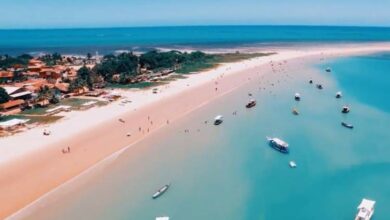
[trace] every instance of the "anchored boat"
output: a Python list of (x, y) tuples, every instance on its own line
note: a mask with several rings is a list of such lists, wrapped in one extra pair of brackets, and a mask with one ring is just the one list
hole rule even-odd
[(215, 117), (214, 120), (214, 125), (218, 125), (222, 123), (223, 121), (223, 116), (221, 115), (219, 115)]
[(349, 124), (345, 122), (341, 122), (341, 125), (347, 128), (353, 129), (355, 127), (351, 124)]
[(288, 148), (289, 144), (284, 141), (278, 138), (275, 138), (267, 137), (267, 139), (269, 142), (270, 146), (277, 150), (278, 150), (283, 153), (288, 153), (289, 149)]
[(255, 106), (256, 106), (256, 101), (253, 99), (252, 99), (246, 104), (246, 108), (251, 108)]
[(295, 93), (294, 98), (296, 101), (300, 101), (301, 99), (301, 97), (299, 93)]
[(331, 72), (332, 71), (330, 67), (328, 67), (324, 70), (327, 72)]
[(168, 185), (165, 185), (156, 192), (153, 194), (152, 198), (155, 199), (156, 199), (166, 192), (169, 188), (170, 186), (170, 184), (166, 184)]
[(342, 96), (342, 92), (340, 91), (336, 93), (336, 98), (341, 98)]
[(342, 111), (342, 113), (349, 113), (350, 112), (350, 108), (347, 106), (343, 106)]
[(374, 206), (376, 202), (377, 201), (370, 200), (363, 198), (363, 199), (360, 204), (357, 208), (358, 209), (358, 213), (355, 218), (355, 220), (370, 220), (374, 213)]
[(299, 111), (295, 108), (294, 109), (293, 107), (292, 112), (294, 115), (299, 115)]
[(165, 217), (156, 217), (156, 220), (167, 220), (171, 219), (167, 216), (163, 216)]
[(296, 161), (291, 161), (290, 160), (289, 165), (291, 168), (296, 168), (297, 166), (295, 162)]

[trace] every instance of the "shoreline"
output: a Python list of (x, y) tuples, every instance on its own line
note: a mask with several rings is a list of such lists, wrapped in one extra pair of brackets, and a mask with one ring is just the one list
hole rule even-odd
[[(194, 110), (243, 85), (247, 82), (247, 77), (257, 70), (262, 68), (272, 60), (278, 62), (287, 60), (319, 56), (340, 56), (390, 50), (390, 44), (378, 45), (361, 45), (356, 48), (323, 48), (283, 51), (275, 51), (279, 54), (270, 56), (251, 59), (232, 64), (225, 64), (206, 72), (190, 76), (189, 78), (172, 82), (166, 87), (161, 85), (162, 93), (155, 96), (142, 90), (137, 98), (133, 97), (136, 103), (136, 112), (132, 109), (124, 109), (117, 111), (108, 118), (104, 118), (111, 111), (122, 108), (115, 103), (100, 109), (87, 111), (90, 115), (84, 125), (94, 120), (94, 116), (105, 116), (93, 124), (75, 129), (67, 135), (58, 136), (49, 143), (37, 148), (31, 147), (27, 149), (20, 147), (13, 151), (0, 150), (8, 158), (0, 160), (0, 170), (9, 175), (11, 180), (7, 179), (6, 175), (0, 179), (2, 189), (8, 187), (9, 192), (2, 192), (0, 197), (9, 203), (0, 205), (7, 210), (0, 210), (0, 217), (5, 217), (11, 214), (10, 218), (15, 217), (37, 201), (54, 190), (91, 170), (116, 156), (141, 140), (147, 138), (147, 134), (163, 127), (167, 119), (170, 123), (186, 115)], [(140, 134), (127, 138), (125, 134), (131, 129), (136, 134), (137, 126), (130, 128), (123, 126), (119, 129), (121, 134), (114, 133), (119, 125), (118, 117), (122, 117), (139, 125), (148, 127), (151, 132), (147, 132), (143, 128)], [(63, 140), (75, 139), (73, 135), (77, 135), (77, 140), (72, 140), (72, 153), (68, 155), (61, 155), (60, 150), (62, 146), (55, 146)], [(86, 115), (81, 113), (72, 118), (67, 118), (65, 122), (61, 121), (50, 127), (54, 127), (54, 134), (58, 133), (65, 123), (66, 126)], [(23, 136), (27, 138), (34, 138), (33, 134), (42, 134), (37, 129), (29, 131), (29, 135), (20, 134), (15, 136), (19, 139)], [(153, 118), (154, 124), (149, 125), (150, 120), (145, 120), (148, 115), (157, 115), (161, 118)], [(28, 194), (27, 198), (14, 199), (14, 195), (23, 194), (22, 189)], [(1, 145), (13, 142), (16, 138), (10, 138), (6, 140), (0, 140)], [(42, 184), (39, 179), (52, 179), (51, 183)], [(26, 174), (23, 166), (29, 166), (31, 173)], [(215, 95), (215, 80), (218, 80), (218, 91)], [(95, 150), (99, 147), (100, 152), (84, 153), (89, 150)], [(113, 144), (113, 140), (117, 143), (108, 149), (104, 145)], [(103, 135), (97, 137), (90, 132)], [(25, 143), (26, 138), (18, 142)], [(50, 169), (48, 165), (56, 165)], [(192, 92), (197, 90), (197, 96)], [(36, 178), (31, 182), (30, 177)], [(39, 189), (39, 193), (32, 190)], [(100, 145), (95, 147), (94, 142)], [(66, 129), (78, 128), (77, 126)], [(131, 96), (133, 92), (127, 92)], [(19, 145), (16, 141), (13, 145)], [(80, 123), (73, 123), (74, 126)], [(177, 100), (182, 100), (179, 104)]]

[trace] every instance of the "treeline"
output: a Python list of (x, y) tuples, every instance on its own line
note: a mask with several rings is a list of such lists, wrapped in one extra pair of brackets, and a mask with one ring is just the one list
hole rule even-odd
[(21, 68), (27, 67), (29, 60), (33, 58), (33, 57), (27, 54), (24, 54), (16, 57), (14, 57), (7, 55), (0, 56), (0, 70), (5, 70), (8, 68), (16, 67)]
[(189, 53), (176, 51), (162, 52), (154, 50), (138, 56), (131, 52), (127, 53), (122, 53), (116, 56), (114, 55), (107, 55), (103, 57), (101, 63), (97, 64), (92, 70), (85, 67), (81, 68), (78, 72), (78, 79), (73, 82), (70, 88), (76, 88), (83, 85), (90, 87), (95, 83), (100, 83), (101, 81), (113, 83), (123, 83), (121, 84), (129, 83), (133, 78), (138, 76), (143, 73), (141, 70), (146, 70), (154, 72), (165, 70), (178, 70), (187, 65), (191, 65), (195, 63), (201, 63), (213, 58), (213, 55), (208, 55), (199, 51)]

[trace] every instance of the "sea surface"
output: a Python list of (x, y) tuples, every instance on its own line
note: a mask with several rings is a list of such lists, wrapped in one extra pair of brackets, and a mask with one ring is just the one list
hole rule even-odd
[(92, 53), (107, 54), (126, 50), (139, 51), (145, 51), (154, 48), (194, 48), (198, 49), (211, 48), (222, 48), (272, 46), (290, 46), (300, 44), (363, 42), (378, 42), (390, 40), (390, 28), (368, 27), (343, 27), (321, 26), (196, 26), (192, 27), (156, 27), (134, 28), (105, 28), (73, 29), (58, 29), (0, 30), (0, 54), (18, 55), (24, 53), (36, 54), (58, 52), (65, 54), (75, 54), (84, 55), (89, 52)]
[[(160, 130), (123, 153), (110, 165), (77, 180), (78, 184), (71, 184), (49, 200), (29, 215), (27, 219), (109, 219), (146, 220), (165, 215), (170, 216), (172, 220), (196, 220), (200, 219), (227, 220), (283, 220), (288, 219), (311, 220), (353, 220), (362, 197), (377, 201), (374, 219), (385, 220), (390, 218), (390, 110), (389, 105), (390, 83), (390, 54), (378, 54), (319, 60), (308, 66), (303, 60), (295, 65), (288, 63), (275, 66), (275, 72), (252, 80), (245, 86), (236, 90), (193, 112), (189, 115), (171, 124), (169, 128)], [(278, 136), (290, 144), (290, 154), (283, 154), (268, 146), (265, 136)], [(150, 197), (157, 189), (170, 182), (171, 188), (160, 198), (154, 200)], [(219, 114), (225, 115), (225, 121), (219, 126), (203, 123)], [(244, 105), (249, 98), (247, 93), (252, 93), (258, 104), (254, 109), (246, 109)], [(346, 129), (339, 124), (343, 121), (354, 124), (355, 129)], [(346, 103), (352, 108), (350, 113), (342, 114), (341, 109)], [(293, 97), (295, 92), (302, 94), (302, 101), (296, 102)], [(298, 167), (292, 170), (287, 163), (292, 160), (296, 161)], [(291, 115), (291, 108), (298, 108), (300, 116)], [(342, 99), (334, 98), (337, 91), (343, 91)], [(315, 86), (318, 82), (324, 85), (324, 90), (318, 90)], [(323, 71), (329, 66), (332, 70), (331, 74)], [(314, 80), (314, 84), (309, 84), (310, 79)]]

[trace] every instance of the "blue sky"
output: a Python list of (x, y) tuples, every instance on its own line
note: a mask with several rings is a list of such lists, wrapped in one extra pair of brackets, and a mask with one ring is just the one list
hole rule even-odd
[(0, 0), (0, 29), (27, 28), (94, 27), (120, 27), (143, 26), (207, 25), (247, 24), (251, 25), (260, 24), (278, 25), (285, 24), (290, 25), (294, 24), (313, 25), (343, 25), (366, 26), (390, 26), (390, 0), (76, 0)]

